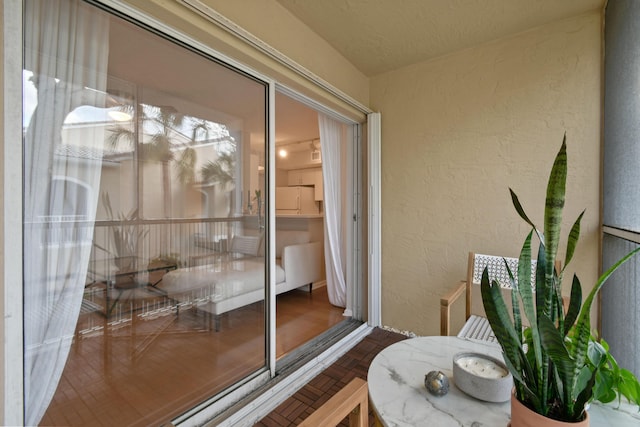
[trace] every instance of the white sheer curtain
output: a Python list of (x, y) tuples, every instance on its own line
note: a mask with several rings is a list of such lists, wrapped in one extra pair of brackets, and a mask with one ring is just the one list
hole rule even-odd
[(104, 102), (108, 56), (108, 18), (83, 2), (75, 0), (26, 0), (25, 5), (25, 74), (33, 73), (31, 82), (37, 91), (37, 105), (31, 118), (26, 117), (24, 125), (28, 126), (25, 139), (24, 172), (24, 257), (25, 425), (38, 425), (55, 392), (67, 359), (81, 305), (91, 245), (101, 170), (101, 151), (104, 140), (103, 127), (95, 126), (86, 130), (81, 139), (63, 135), (63, 124), (69, 113), (81, 105), (101, 106)]
[(346, 298), (345, 259), (346, 255), (344, 233), (344, 224), (342, 212), (343, 201), (342, 186), (342, 171), (343, 127), (341, 123), (325, 115), (318, 113), (323, 167), (324, 203), (324, 220), (326, 272), (328, 297), (331, 304), (340, 307), (346, 307)]

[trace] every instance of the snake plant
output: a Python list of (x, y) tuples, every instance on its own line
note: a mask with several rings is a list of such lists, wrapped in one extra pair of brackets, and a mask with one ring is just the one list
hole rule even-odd
[[(582, 420), (586, 405), (593, 400), (610, 401), (621, 394), (635, 404), (640, 404), (640, 385), (633, 374), (618, 367), (606, 344), (592, 335), (590, 317), (591, 307), (597, 293), (611, 274), (639, 251), (640, 247), (628, 254), (601, 275), (583, 303), (581, 284), (577, 277), (573, 276), (568, 307), (563, 307), (562, 289), (563, 273), (573, 256), (580, 233), (580, 224), (584, 211), (578, 216), (568, 235), (565, 256), (561, 271), (556, 271), (555, 265), (561, 234), (562, 213), (565, 201), (565, 188), (567, 173), (566, 134), (551, 171), (547, 187), (543, 230), (539, 230), (526, 214), (515, 193), (510, 189), (513, 204), (519, 216), (531, 226), (531, 230), (526, 237), (519, 256), (517, 271), (512, 272), (507, 264), (512, 286), (511, 296), (512, 308), (511, 314), (496, 282), (490, 283), (486, 268), (481, 281), (481, 292), (486, 315), (502, 348), (505, 362), (513, 376), (516, 398), (534, 411), (546, 417), (568, 422)], [(537, 263), (532, 267), (532, 245), (538, 242)], [(531, 268), (536, 269), (533, 282)]]

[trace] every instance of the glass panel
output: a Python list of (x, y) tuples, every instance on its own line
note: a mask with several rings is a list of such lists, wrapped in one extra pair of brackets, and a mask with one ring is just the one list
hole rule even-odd
[[(636, 142), (640, 136), (640, 101), (637, 96), (640, 86), (638, 75), (640, 68), (640, 2), (623, 0), (608, 3), (606, 10), (605, 40), (606, 44), (605, 67), (605, 96), (603, 194), (603, 225), (640, 233), (640, 170), (638, 166), (640, 159), (640, 145)], [(640, 322), (638, 278), (640, 271), (640, 259), (636, 256), (614, 273), (602, 290), (601, 309), (603, 338), (610, 344), (612, 353), (618, 360), (620, 366), (632, 370), (636, 376), (640, 374), (640, 340), (638, 333)], [(603, 242), (603, 266), (604, 270), (639, 245), (604, 233)]]
[(605, 133), (603, 190), (604, 225), (640, 232), (640, 216), (637, 208), (640, 204), (640, 161), (640, 146), (637, 142), (640, 138), (640, 97), (636, 96), (640, 89), (640, 81), (637, 76), (640, 69), (640, 43), (637, 42), (640, 36), (640, 3), (633, 1), (619, 1), (608, 4), (606, 16), (605, 35), (606, 45), (605, 68), (605, 114), (604, 129)]
[[(602, 336), (612, 346), (611, 351), (621, 367), (631, 370), (636, 376), (640, 376), (640, 336), (637, 329), (640, 324), (640, 289), (638, 285), (640, 281), (640, 257), (635, 256), (617, 270), (608, 280), (602, 290), (601, 306), (603, 315), (602, 326)], [(621, 258), (640, 245), (629, 241), (605, 234), (603, 241), (603, 270), (608, 269)]]
[[(347, 202), (352, 192), (348, 186), (346, 176), (351, 172), (345, 154), (351, 147), (351, 142), (345, 137), (347, 125), (336, 123), (338, 131), (334, 143), (336, 153), (329, 162), (325, 155), (328, 143), (321, 139), (318, 114), (316, 110), (278, 91), (275, 98), (276, 118), (276, 161), (275, 165), (276, 255), (281, 265), (286, 266), (294, 252), (285, 253), (285, 247), (292, 245), (303, 255), (304, 265), (297, 277), (293, 277), (285, 266), (286, 283), (278, 284), (276, 288), (277, 293), (276, 310), (279, 314), (276, 333), (276, 354), (279, 359), (295, 350), (304, 351), (301, 347), (346, 320), (344, 294), (341, 298), (332, 298), (345, 283), (337, 283), (340, 274), (344, 281), (346, 268), (344, 264), (347, 232), (345, 218), (349, 218), (350, 206)], [(333, 212), (332, 219), (334, 226), (335, 254), (328, 253), (327, 211)], [(329, 264), (340, 269), (340, 273), (327, 269)], [(327, 188), (331, 189), (331, 198), (327, 198)], [(331, 184), (328, 188), (324, 183), (328, 178)], [(331, 271), (331, 277), (327, 281), (327, 271)], [(326, 259), (333, 259), (333, 263), (326, 263)]]
[(24, 127), (25, 131), (25, 366), (26, 412), (28, 425), (161, 425), (266, 366), (264, 216), (267, 85), (77, 0), (26, 0), (25, 9)]

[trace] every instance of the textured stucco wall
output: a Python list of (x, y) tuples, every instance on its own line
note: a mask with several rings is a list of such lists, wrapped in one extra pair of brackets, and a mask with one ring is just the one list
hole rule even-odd
[(547, 175), (566, 130), (568, 141), (569, 170), (564, 225), (565, 233), (582, 209), (587, 209), (583, 222), (582, 237), (571, 269), (578, 272), (584, 287), (590, 289), (598, 273), (598, 244), (601, 131), (601, 16), (595, 13), (554, 23), (507, 38), (372, 78), (370, 107), (382, 113), (382, 324), (423, 334), (439, 334), (439, 297), (465, 276), (468, 250), (516, 257), (528, 230), (513, 209), (507, 188), (514, 188), (530, 218), (541, 225)]

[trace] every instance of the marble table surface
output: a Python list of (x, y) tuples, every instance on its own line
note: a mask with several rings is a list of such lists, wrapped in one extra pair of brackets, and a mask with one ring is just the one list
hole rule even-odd
[[(433, 336), (413, 338), (401, 341), (386, 348), (375, 357), (370, 366), (367, 379), (371, 404), (382, 424), (387, 427), (404, 426), (408, 427), (431, 426), (467, 426), (471, 427), (492, 426), (507, 426), (510, 419), (510, 402), (494, 403), (484, 402), (467, 395), (456, 387), (452, 372), (452, 357), (459, 352), (479, 352), (503, 360), (500, 348), (496, 343), (452, 337)], [(608, 405), (592, 404), (589, 410), (592, 427), (601, 426), (607, 427), (640, 426), (640, 414), (637, 409), (624, 404), (618, 409), (616, 405)], [(448, 376), (450, 383), (450, 391), (444, 396), (438, 397), (429, 393), (424, 386), (424, 377), (431, 370), (440, 370)]]

